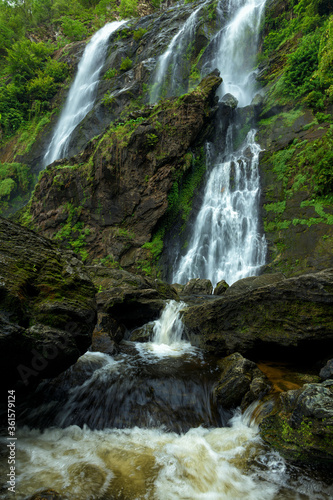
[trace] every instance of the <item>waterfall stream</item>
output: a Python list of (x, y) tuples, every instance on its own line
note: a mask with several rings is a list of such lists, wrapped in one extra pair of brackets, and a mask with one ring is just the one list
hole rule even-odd
[[(329, 500), (333, 495), (333, 488), (312, 473), (286, 461), (261, 440), (252, 407), (244, 413), (227, 411), (217, 404), (214, 392), (220, 373), (218, 359), (208, 356), (185, 340), (181, 315), (187, 304), (168, 300), (160, 317), (144, 327), (151, 335), (149, 340), (140, 343), (123, 340), (114, 355), (88, 351), (70, 368), (56, 379), (46, 380), (39, 385), (34, 394), (18, 402), (16, 439), (16, 500), (25, 500), (35, 493), (50, 488), (73, 500)], [(214, 284), (223, 278), (230, 283), (248, 275), (256, 274), (264, 263), (266, 244), (258, 229), (259, 172), (258, 163), (260, 148), (255, 141), (255, 130), (249, 131), (242, 145), (234, 147), (234, 126), (229, 126), (225, 148), (221, 151), (217, 145), (208, 145), (208, 170), (207, 185), (187, 253), (177, 263), (173, 281), (185, 282), (192, 277), (208, 277)], [(218, 66), (224, 79), (222, 93), (232, 92), (243, 107), (251, 101), (254, 91), (252, 69), (260, 20), (265, 0), (228, 0), (230, 22), (213, 39), (215, 60), (209, 62), (209, 69)], [(91, 107), (108, 37), (123, 23), (114, 22), (99, 31), (87, 47), (45, 159), (45, 165), (64, 155), (71, 132)], [(159, 97), (163, 80), (158, 74), (166, 71), (174, 57), (182, 37), (189, 43), (201, 4), (188, 19), (174, 38), (159, 62), (154, 99)], [(3, 453), (0, 463), (1, 476), (5, 478), (8, 470), (7, 457)], [(5, 481), (0, 487), (0, 499), (9, 499)], [(2, 437), (0, 441), (6, 449), (8, 437)], [(87, 62), (95, 64), (87, 70)]]
[[(266, 250), (266, 241), (259, 231), (259, 206), (260, 182), (258, 169), (260, 148), (255, 141), (255, 129), (249, 132), (241, 147), (234, 149), (232, 135), (233, 123), (229, 128), (225, 149), (221, 151), (218, 144), (221, 139), (217, 138), (213, 148), (216, 152), (210, 160), (202, 205), (197, 216), (185, 255), (175, 257), (172, 281), (184, 284), (191, 278), (209, 278), (214, 285), (223, 278), (229, 285), (244, 277), (258, 274), (265, 262)], [(220, 96), (230, 92), (238, 101), (238, 106), (245, 106), (251, 103), (254, 92), (253, 66), (255, 62), (260, 22), (266, 0), (229, 0), (228, 7), (230, 21), (214, 38), (211, 43), (211, 52), (213, 56), (202, 70), (206, 72), (217, 67), (220, 71), (223, 81)]]
[(72, 85), (52, 138), (43, 159), (44, 167), (55, 161), (66, 156), (71, 135), (74, 130), (92, 108), (94, 103), (100, 72), (104, 63), (108, 42), (110, 35), (120, 27), (126, 21), (117, 21), (104, 25), (92, 38), (86, 47), (79, 64), (76, 76)]
[[(299, 466), (289, 464), (276, 452), (268, 448), (259, 437), (258, 427), (252, 418), (253, 407), (243, 414), (237, 411), (232, 414), (217, 407), (213, 394), (218, 368), (216, 360), (207, 357), (198, 349), (189, 349), (188, 343), (182, 339), (182, 327), (180, 312), (184, 305), (170, 300), (159, 319), (154, 322), (152, 340), (141, 345), (127, 341), (122, 343), (120, 352), (112, 356), (98, 352), (88, 352), (56, 380), (44, 381), (39, 387), (32, 399), (24, 402), (24, 410), (20, 417), (21, 426), (17, 429), (16, 500), (24, 500), (34, 493), (51, 487), (71, 500), (186, 500), (330, 500), (333, 489), (317, 478), (310, 477)], [(178, 356), (161, 354), (160, 345), (169, 346), (170, 350), (178, 351)], [(8, 462), (0, 461), (0, 470), (4, 478)], [(0, 492), (0, 498), (6, 500), (8, 497), (4, 487)], [(0, 441), (6, 448), (7, 440), (5, 436)]]

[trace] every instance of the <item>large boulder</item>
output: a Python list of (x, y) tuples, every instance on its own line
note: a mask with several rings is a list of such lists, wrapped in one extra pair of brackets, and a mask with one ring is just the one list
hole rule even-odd
[(219, 380), (214, 390), (214, 394), (219, 405), (225, 410), (233, 409), (240, 406), (243, 411), (253, 402), (263, 397), (271, 388), (271, 384), (265, 375), (259, 369), (255, 363), (245, 358), (238, 353), (235, 353), (217, 362), (221, 371)]
[(332, 313), (333, 293), (333, 268), (320, 272), (282, 280), (254, 289), (247, 289), (239, 293), (230, 293), (231, 287), (224, 294), (213, 301), (190, 307), (184, 311), (183, 320), (187, 336), (194, 344), (207, 350), (223, 356), (237, 352), (253, 360), (281, 357), (288, 359), (319, 359), (327, 358), (333, 350), (333, 317)]
[(162, 241), (151, 241), (152, 236), (163, 219), (170, 204), (170, 189), (177, 187), (182, 178), (194, 175), (194, 155), (191, 151), (197, 147), (199, 140), (215, 113), (215, 92), (223, 80), (218, 76), (210, 74), (191, 92), (177, 99), (163, 100), (154, 107), (146, 106), (137, 118), (124, 117), (120, 122), (112, 123), (102, 136), (91, 141), (79, 155), (70, 159), (59, 160), (45, 169), (37, 184), (29, 206), (25, 207), (24, 214), (17, 214), (17, 222), (26, 223), (27, 218), (41, 234), (47, 237), (56, 237), (66, 246), (76, 247), (79, 236), (84, 257), (90, 262), (103, 259), (112, 264), (116, 261), (123, 268), (131, 272), (151, 272), (155, 258), (161, 251)]
[(323, 461), (333, 462), (333, 380), (328, 380), (320, 384), (306, 384), (300, 389), (281, 393), (274, 403), (268, 401), (268, 406), (273, 406), (262, 418), (260, 425), (260, 431), (263, 439), (278, 450), (286, 458), (310, 462)]
[(60, 250), (53, 242), (5, 219), (0, 218), (0, 345), (2, 378), (8, 380), (13, 384), (19, 380), (25, 385), (33, 385), (41, 379), (55, 376), (69, 367), (89, 347), (96, 318), (95, 288), (83, 265), (71, 251)]
[(211, 295), (213, 290), (213, 286), (210, 280), (206, 279), (195, 278), (190, 280), (189, 280), (184, 287), (182, 291), (182, 295)]
[(87, 268), (92, 279), (98, 291), (96, 298), (98, 310), (98, 320), (96, 328), (94, 332), (94, 339), (103, 335), (110, 337), (114, 341), (118, 343), (123, 339), (127, 331), (132, 330), (158, 318), (165, 305), (167, 300), (174, 300), (179, 301), (178, 295), (175, 289), (170, 285), (158, 279), (151, 279), (139, 275), (135, 275), (123, 270), (107, 268), (100, 266), (88, 266)]

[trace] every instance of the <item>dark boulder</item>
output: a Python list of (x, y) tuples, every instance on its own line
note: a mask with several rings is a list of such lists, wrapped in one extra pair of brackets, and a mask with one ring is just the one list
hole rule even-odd
[(333, 349), (333, 318), (332, 314), (333, 292), (333, 268), (320, 272), (282, 280), (253, 289), (250, 288), (256, 280), (251, 280), (244, 290), (231, 293), (232, 289), (237, 289), (237, 283), (228, 289), (226, 293), (212, 301), (189, 307), (184, 311), (183, 320), (187, 337), (196, 345), (221, 356), (225, 356), (237, 352), (253, 360), (281, 358), (288, 359), (319, 360), (330, 355)]
[(238, 353), (235, 353), (217, 362), (221, 372), (218, 383), (214, 390), (214, 393), (218, 404), (225, 410), (233, 409), (240, 406), (243, 411), (254, 401), (259, 399), (270, 390), (271, 385), (266, 376), (260, 371), (255, 363), (245, 358)]
[(100, 266), (89, 266), (88, 269), (91, 277), (99, 292), (96, 297), (98, 310), (98, 323), (95, 331), (96, 333), (103, 331), (113, 340), (118, 343), (123, 339), (127, 330), (131, 330), (142, 326), (146, 323), (154, 320), (158, 318), (167, 300), (179, 300), (178, 294), (172, 286), (158, 279), (149, 279), (139, 275), (135, 275), (123, 270), (107, 268)]
[(274, 402), (270, 401), (267, 403), (269, 410), (262, 418), (260, 425), (260, 432), (263, 439), (287, 458), (311, 463), (324, 461), (333, 462), (333, 381), (329, 380), (319, 384), (305, 384), (301, 389), (289, 391), (280, 394)]
[(213, 287), (211, 281), (207, 279), (194, 278), (194, 279), (189, 280), (184, 287), (181, 293), (183, 295), (201, 295), (199, 294), (207, 295), (211, 295), (213, 290)]
[(89, 347), (96, 318), (95, 288), (83, 265), (72, 252), (61, 250), (51, 241), (5, 219), (0, 218), (0, 336), (1, 368), (2, 376), (13, 384), (20, 379), (25, 385), (37, 383), (41, 378), (53, 377), (65, 370)]
[(320, 378), (324, 380), (331, 379), (333, 379), (333, 359), (329, 359), (326, 364), (321, 370), (319, 374)]
[(219, 281), (214, 289), (213, 295), (222, 295), (229, 287), (225, 280), (220, 280), (222, 281)]

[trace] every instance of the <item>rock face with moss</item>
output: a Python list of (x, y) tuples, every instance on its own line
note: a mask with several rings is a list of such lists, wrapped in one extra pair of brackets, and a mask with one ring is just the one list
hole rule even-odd
[(220, 370), (220, 374), (219, 379), (214, 389), (214, 394), (219, 405), (226, 410), (235, 408), (240, 406), (243, 411), (254, 401), (262, 398), (265, 394), (269, 392), (271, 385), (267, 378), (257, 367), (255, 363), (245, 358), (238, 353), (234, 353), (218, 361), (218, 366)]
[(96, 298), (98, 310), (98, 321), (94, 333), (94, 341), (95, 345), (98, 338), (108, 338), (118, 344), (125, 336), (127, 332), (143, 325), (158, 318), (166, 304), (166, 300), (179, 300), (178, 294), (174, 288), (168, 284), (158, 279), (149, 279), (139, 275), (135, 275), (123, 270), (112, 269), (101, 266), (88, 266), (87, 269), (98, 291)]
[(123, 123), (118, 122), (111, 125), (105, 134), (89, 143), (84, 152), (68, 161), (57, 162), (45, 170), (38, 183), (31, 201), (20, 221), (26, 223), (44, 235), (62, 242), (81, 254), (84, 260), (89, 257), (103, 259), (103, 263), (113, 265), (115, 261), (124, 268), (147, 270), (155, 256), (162, 250), (162, 242), (160, 238), (148, 244), (172, 201), (168, 195), (180, 180), (196, 174), (195, 155), (191, 151), (214, 113), (215, 92), (221, 82), (221, 77), (211, 74), (192, 92), (178, 99), (166, 100), (153, 107), (147, 107), (139, 114)]
[[(289, 391), (281, 394), (273, 405), (273, 409), (269, 410), (260, 423), (260, 431), (263, 439), (278, 450), (286, 458), (313, 463), (318, 461), (333, 462), (333, 381), (329, 380), (320, 384), (305, 384), (301, 389)], [(265, 404), (262, 410), (265, 414)]]
[(266, 359), (279, 357), (283, 359), (305, 358), (313, 360), (321, 359), (333, 351), (333, 319), (332, 314), (333, 292), (333, 268), (324, 271), (283, 280), (250, 290), (231, 293), (233, 287), (229, 288), (222, 296), (209, 303), (191, 307), (185, 310), (183, 317), (188, 336), (193, 343), (211, 352), (224, 356), (237, 352), (251, 359)]
[(57, 245), (27, 229), (0, 218), (0, 322), (1, 368), (2, 376), (14, 383), (16, 379), (27, 385), (33, 385), (41, 379), (54, 376), (69, 367), (89, 347), (96, 318), (95, 288), (82, 264), (71, 251), (61, 251)]
[(269, 0), (266, 4), (265, 20), (258, 77), (264, 90), (264, 97), (259, 118), (257, 139), (263, 149), (260, 159), (260, 167), (262, 186), (262, 216), (268, 247), (268, 272), (280, 270), (289, 276), (331, 267), (333, 263), (333, 220), (332, 197), (333, 192), (332, 173), (332, 91), (333, 87), (332, 62), (333, 4), (323, 0), (294, 2), (290, 0)]

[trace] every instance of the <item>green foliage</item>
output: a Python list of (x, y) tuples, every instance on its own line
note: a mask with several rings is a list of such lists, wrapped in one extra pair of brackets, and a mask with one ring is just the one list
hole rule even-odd
[(14, 43), (12, 47), (8, 51), (6, 56), (9, 71), (13, 74), (14, 81), (17, 83), (28, 80), (34, 77), (39, 70), (44, 69), (48, 56), (53, 52), (53, 48), (49, 45), (42, 42), (34, 43), (27, 39), (23, 39)]
[(107, 70), (103, 77), (103, 79), (111, 79), (117, 76), (118, 74), (118, 73), (117, 69), (113, 68), (111, 68)]
[(154, 147), (155, 145), (158, 141), (158, 137), (153, 133), (149, 133), (151, 134), (147, 134), (146, 141), (147, 146), (150, 147)]
[(2, 198), (6, 198), (8, 199), (12, 191), (16, 189), (17, 186), (14, 180), (10, 178), (3, 179), (5, 180), (0, 181), (0, 199)]
[(84, 226), (83, 222), (79, 220), (82, 211), (82, 207), (74, 207), (71, 203), (67, 203), (64, 207), (64, 213), (67, 217), (66, 222), (54, 236), (54, 240), (61, 241), (68, 248), (72, 249), (76, 253), (80, 255), (83, 262), (90, 256), (85, 248), (86, 244), (85, 238), (90, 234), (90, 229)]
[(144, 35), (147, 31), (147, 29), (141, 28), (139, 28), (139, 29), (133, 32), (133, 37), (135, 41), (139, 41)]
[(128, 56), (126, 58), (122, 58), (122, 61), (120, 66), (120, 70), (122, 71), (126, 71), (132, 68), (133, 62)]
[(74, 41), (78, 41), (84, 39), (87, 35), (87, 30), (84, 24), (80, 21), (64, 15), (61, 19), (61, 24), (62, 30), (64, 34), (69, 40)]
[(137, 15), (137, 8), (138, 0), (122, 0), (120, 1), (119, 12), (120, 16), (125, 19), (126, 18), (136, 17)]
[(310, 33), (302, 38), (298, 47), (288, 58), (288, 64), (284, 76), (286, 88), (290, 96), (296, 98), (300, 97), (306, 93), (317, 90), (319, 82), (312, 76), (318, 65), (318, 55), (320, 40), (320, 33), (318, 29), (314, 33)]
[(15, 205), (16, 203), (21, 201), (22, 197), (27, 194), (32, 187), (33, 178), (29, 171), (28, 167), (19, 163), (0, 163), (0, 213), (7, 210), (11, 205)]

